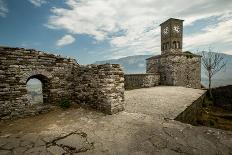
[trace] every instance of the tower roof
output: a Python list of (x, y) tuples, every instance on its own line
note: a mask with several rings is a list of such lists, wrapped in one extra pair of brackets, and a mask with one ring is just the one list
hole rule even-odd
[(161, 26), (166, 23), (172, 21), (179, 21), (183, 22), (185, 20), (173, 18), (169, 18), (169, 19), (159, 25)]

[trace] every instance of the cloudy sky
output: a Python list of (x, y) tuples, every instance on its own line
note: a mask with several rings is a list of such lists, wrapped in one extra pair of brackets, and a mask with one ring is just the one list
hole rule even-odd
[(171, 17), (185, 20), (184, 23), (184, 50), (189, 50), (194, 51), (207, 49), (209, 46), (223, 53), (232, 54), (232, 0), (159, 0), (0, 0), (0, 46), (7, 46), (33, 48), (76, 58), (79, 63), (83, 64), (92, 63), (98, 60), (117, 58), (133, 55), (152, 54), (160, 54), (160, 29), (159, 24)]

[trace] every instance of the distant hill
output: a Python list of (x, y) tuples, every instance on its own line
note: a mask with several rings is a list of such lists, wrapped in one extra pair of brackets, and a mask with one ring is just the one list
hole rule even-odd
[(98, 61), (94, 63), (97, 64), (103, 64), (107, 63), (114, 64), (118, 64), (122, 65), (124, 72), (128, 74), (135, 73), (145, 73), (146, 71), (146, 59), (152, 56), (153, 55), (136, 55), (134, 56), (130, 56), (118, 59), (114, 59), (102, 61)]
[[(98, 61), (94, 63), (97, 64), (103, 64), (107, 63), (116, 64), (121, 64), (125, 73), (127, 74), (136, 73), (145, 73), (146, 71), (146, 59), (154, 55), (136, 55), (134, 56), (130, 56), (118, 59), (104, 60), (106, 61)], [(214, 78), (212, 83), (214, 87), (227, 85), (231, 85), (232, 83), (232, 55), (223, 54), (227, 63), (227, 64), (226, 68), (219, 72)], [(207, 80), (207, 79), (202, 66), (202, 84), (206, 86), (208, 85)]]

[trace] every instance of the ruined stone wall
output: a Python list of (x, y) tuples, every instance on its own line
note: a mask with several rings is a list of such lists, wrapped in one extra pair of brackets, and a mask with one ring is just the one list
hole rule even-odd
[(194, 88), (200, 88), (201, 86), (201, 82), (200, 84), (201, 78), (201, 57), (196, 55), (190, 55), (186, 54), (182, 53), (184, 54), (170, 54), (162, 55), (158, 57), (154, 57), (150, 59), (147, 60), (147, 73), (159, 73), (160, 75), (160, 79), (161, 85), (167, 85), (182, 86)]
[(78, 69), (77, 74), (78, 78), (75, 78), (75, 86), (76, 84), (75, 90), (76, 102), (79, 102), (80, 104), (90, 106), (94, 108), (109, 114), (113, 114), (118, 112), (124, 110), (124, 75), (120, 65), (116, 64), (105, 64), (101, 65), (92, 65), (82, 66)]
[(160, 81), (160, 77), (159, 74), (147, 73), (149, 74), (128, 74), (124, 75), (125, 79), (125, 89), (144, 88), (147, 87), (151, 87), (159, 85)]
[[(72, 84), (73, 74), (72, 69), (74, 64), (76, 64), (75, 60), (58, 57), (54, 55), (38, 51), (19, 48), (13, 48), (1, 47), (0, 50), (0, 90), (0, 118), (6, 119), (12, 117), (23, 117), (23, 116), (37, 113), (49, 108), (48, 105), (55, 104), (63, 97), (70, 98), (72, 91)], [(37, 78), (42, 82), (44, 103), (46, 103), (42, 106), (36, 106), (34, 110), (27, 97), (27, 92), (26, 85), (27, 81), (32, 78)]]
[[(0, 47), (0, 119), (8, 119), (16, 117), (23, 117), (29, 115), (34, 115), (49, 110), (54, 105), (58, 105), (62, 98), (68, 99), (71, 101), (78, 101), (79, 104), (84, 98), (77, 98), (75, 95), (85, 96), (85, 91), (80, 93), (84, 93), (81, 95), (75, 92), (75, 90), (83, 90), (89, 88), (88, 91), (93, 93), (89, 93), (89, 99), (93, 94), (93, 99), (89, 101), (100, 109), (111, 109), (111, 111), (119, 111), (124, 108), (120, 105), (123, 101), (124, 95), (123, 74), (119, 66), (115, 65), (109, 66), (96, 66), (92, 68), (84, 67), (80, 67), (74, 59), (63, 58), (55, 55), (29, 49), (17, 48)], [(36, 78), (40, 80), (42, 84), (43, 94), (43, 105), (31, 105), (28, 96), (26, 85), (28, 80), (33, 78)], [(111, 108), (99, 108), (104, 105)], [(85, 82), (85, 78), (90, 78), (91, 80)], [(103, 96), (95, 96), (101, 94)], [(120, 102), (118, 106), (116, 102)], [(97, 81), (97, 86), (94, 85)], [(98, 94), (94, 93), (98, 91)], [(119, 108), (120, 110), (114, 110)]]
[(159, 74), (160, 62), (160, 57), (162, 56), (158, 55), (160, 56), (157, 56), (150, 58), (146, 60), (146, 73), (152, 73)]

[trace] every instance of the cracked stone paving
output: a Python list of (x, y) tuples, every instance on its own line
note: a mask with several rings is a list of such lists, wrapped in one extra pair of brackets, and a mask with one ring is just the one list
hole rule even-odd
[(139, 155), (148, 154), (168, 154), (172, 155), (179, 154), (199, 154), (210, 155), (223, 154), (228, 155), (232, 154), (232, 132), (223, 130), (186, 124), (173, 120), (176, 116), (186, 109), (189, 105), (203, 94), (204, 90), (179, 87), (173, 87), (163, 86), (154, 88), (131, 90), (125, 92), (125, 111), (112, 115), (108, 115), (89, 109), (84, 109), (80, 107), (73, 107), (67, 110), (62, 110), (58, 108), (48, 113), (33, 117), (11, 121), (0, 122), (0, 155), (24, 154), (59, 155), (65, 154), (69, 155), (74, 154), (98, 154), (102, 155), (107, 154), (115, 155), (120, 154), (135, 154)]

